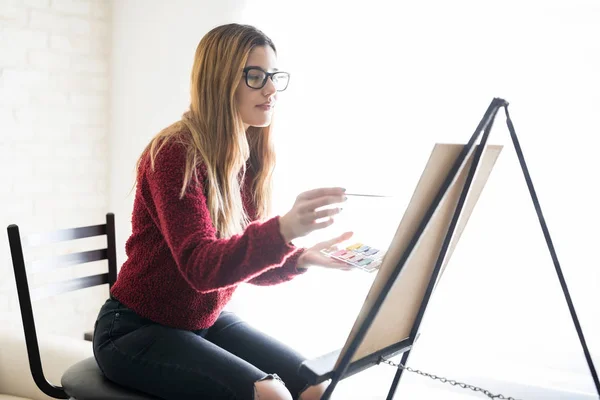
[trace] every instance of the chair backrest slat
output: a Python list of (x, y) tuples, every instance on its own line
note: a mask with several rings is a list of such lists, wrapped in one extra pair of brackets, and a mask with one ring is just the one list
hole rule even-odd
[(105, 224), (89, 226), (57, 230), (51, 232), (32, 234), (28, 236), (24, 242), (26, 246), (39, 246), (59, 242), (85, 238), (104, 235), (107, 233), (107, 228)]
[(31, 298), (34, 302), (54, 295), (103, 284), (108, 284), (108, 273), (103, 274), (93, 275), (49, 284), (39, 288), (35, 288), (31, 290)]
[[(30, 235), (23, 240), (20, 234), (18, 225), (9, 225), (7, 229), (18, 295), (30, 369), (34, 381), (40, 390), (50, 397), (66, 399), (71, 398), (62, 387), (49, 382), (44, 375), (33, 312), (32, 301), (43, 299), (53, 295), (90, 287), (106, 284), (111, 288), (117, 277), (115, 225), (114, 214), (108, 212), (105, 224), (58, 230), (53, 232)], [(98, 236), (106, 235), (107, 241), (107, 248), (67, 254), (33, 262), (26, 268), (22, 242), (29, 247), (39, 246), (59, 242)], [(65, 266), (102, 260), (107, 258), (108, 264), (108, 272), (54, 283), (30, 289), (28, 282), (28, 272), (44, 270)]]
[(33, 261), (28, 263), (28, 268), (29, 272), (35, 272), (74, 265), (77, 264), (81, 264), (108, 259), (108, 249), (100, 249), (62, 255), (47, 259)]

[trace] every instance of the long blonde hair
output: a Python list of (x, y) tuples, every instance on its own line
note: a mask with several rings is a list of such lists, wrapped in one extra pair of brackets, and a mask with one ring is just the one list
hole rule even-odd
[(267, 217), (271, 210), (272, 177), (275, 164), (275, 154), (273, 148), (270, 127), (251, 127), (246, 132), (235, 102), (235, 92), (250, 52), (256, 46), (269, 46), (276, 52), (275, 46), (265, 34), (250, 25), (229, 24), (214, 28), (203, 37), (197, 47), (191, 75), (191, 102), (189, 111), (184, 113), (181, 120), (160, 132), (151, 140), (138, 161), (138, 166), (147, 151), (150, 156), (152, 169), (158, 152), (167, 143), (174, 140), (183, 144), (187, 150), (184, 176), (180, 196), (184, 196), (191, 183), (198, 180), (198, 168), (202, 163), (206, 168), (207, 182), (200, 182), (204, 187), (211, 218), (220, 237), (227, 237), (241, 232), (250, 220), (244, 208), (241, 192), (241, 181), (245, 176), (247, 168), (251, 168), (254, 176), (252, 184), (252, 199), (256, 208), (256, 218), (261, 219)]

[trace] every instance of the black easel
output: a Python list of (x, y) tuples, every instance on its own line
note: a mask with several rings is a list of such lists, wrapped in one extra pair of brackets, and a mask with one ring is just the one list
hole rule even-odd
[[(321, 400), (329, 400), (336, 386), (341, 380), (402, 353), (401, 361), (393, 380), (386, 399), (392, 400), (394, 396), (412, 347), (418, 335), (419, 328), (442, 265), (451, 242), (480, 160), (498, 110), (503, 107), (505, 111), (507, 125), (536, 211), (576, 330), (600, 400), (600, 383), (565, 281), (527, 166), (508, 111), (508, 101), (494, 97), (472, 136), (457, 158), (420, 223), (415, 233), (397, 265), (347, 349), (336, 368), (331, 367), (339, 355), (339, 351), (303, 363), (298, 372), (313, 384), (332, 379)], [(365, 336), (387, 295), (440, 203), (444, 195), (459, 172), (462, 164), (471, 153), (474, 146), (473, 161), (443, 242), (442, 246), (414, 323), (408, 338), (361, 359), (351, 362), (352, 358)], [(481, 143), (476, 144), (482, 132)]]

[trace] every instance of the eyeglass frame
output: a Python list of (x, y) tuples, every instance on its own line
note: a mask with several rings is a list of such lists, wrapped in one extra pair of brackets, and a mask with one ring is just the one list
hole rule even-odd
[[(242, 71), (244, 75), (244, 79), (246, 84), (249, 88), (258, 90), (263, 89), (270, 77), (272, 81), (272, 77), (278, 74), (284, 74), (288, 76), (288, 81), (283, 89), (279, 90), (275, 89), (279, 92), (285, 91), (289, 85), (289, 81), (291, 74), (287, 72), (283, 71), (267, 72), (262, 68), (254, 66), (247, 66)], [(253, 87), (249, 85), (248, 80), (248, 72), (253, 69), (258, 70), (264, 73), (265, 77), (260, 87)]]

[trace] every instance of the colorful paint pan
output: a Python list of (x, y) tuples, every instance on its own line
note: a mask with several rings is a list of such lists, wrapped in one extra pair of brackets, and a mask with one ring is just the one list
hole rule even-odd
[(363, 244), (361, 243), (357, 243), (355, 244), (354, 244), (350, 246), (346, 247), (346, 250), (355, 250), (363, 246)]
[(352, 266), (363, 270), (367, 272), (372, 272), (378, 269), (382, 263), (385, 252), (362, 243), (355, 243), (343, 249), (339, 250), (322, 250), (323, 254)]

